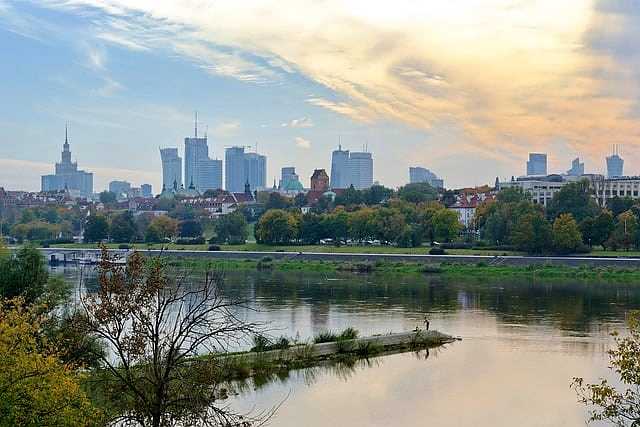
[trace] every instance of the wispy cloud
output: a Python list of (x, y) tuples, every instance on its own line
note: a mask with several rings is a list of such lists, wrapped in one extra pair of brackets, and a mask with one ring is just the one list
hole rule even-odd
[(220, 123), (216, 125), (213, 129), (213, 134), (220, 138), (227, 138), (235, 135), (239, 132), (241, 125), (239, 121), (235, 120)]
[(299, 148), (307, 149), (311, 148), (311, 142), (308, 140), (301, 137), (295, 137), (294, 139), (295, 145)]
[(282, 123), (281, 127), (300, 128), (309, 128), (314, 126), (313, 120), (307, 117), (302, 117), (298, 119), (292, 119), (292, 120), (288, 122)]

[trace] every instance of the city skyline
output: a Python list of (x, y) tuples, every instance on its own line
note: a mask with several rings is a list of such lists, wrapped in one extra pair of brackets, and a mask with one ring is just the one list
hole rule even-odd
[[(579, 154), (592, 172), (606, 173), (604, 158), (612, 144), (624, 144), (627, 174), (639, 173), (640, 153), (637, 149), (639, 126), (637, 47), (628, 41), (637, 39), (639, 12), (632, 3), (564, 1), (560, 14), (556, 2), (544, 1), (508, 6), (497, 0), (438, 5), (409, 2), (365, 7), (358, 4), (287, 2), (299, 20), (286, 22), (276, 15), (265, 21), (259, 10), (278, 10), (283, 6), (214, 4), (199, 10), (192, 2), (56, 1), (0, 1), (0, 50), (3, 62), (15, 64), (0, 71), (3, 93), (15, 101), (1, 108), (0, 182), (7, 185), (26, 171), (36, 177), (45, 173), (57, 151), (59, 122), (69, 121), (83, 166), (95, 173), (95, 188), (104, 188), (112, 177), (153, 184), (161, 189), (159, 156), (149, 154), (159, 146), (176, 146), (191, 126), (193, 109), (198, 109), (215, 147), (210, 158), (223, 158), (223, 147), (259, 143), (269, 160), (268, 181), (278, 177), (280, 168), (295, 161), (299, 176), (309, 176), (316, 167), (330, 168), (330, 151), (340, 143), (351, 148), (367, 144), (378, 159), (399, 166), (379, 169), (375, 179), (393, 188), (406, 182), (406, 168), (413, 164), (426, 164), (453, 187), (493, 182), (494, 177), (516, 175), (527, 152), (555, 152), (549, 159), (549, 171), (561, 171)], [(22, 178), (27, 189), (38, 188), (37, 178)], [(446, 22), (450, 31), (440, 31), (439, 22)], [(21, 51), (20, 62), (9, 55)], [(349, 21), (349, 33), (340, 30)]]

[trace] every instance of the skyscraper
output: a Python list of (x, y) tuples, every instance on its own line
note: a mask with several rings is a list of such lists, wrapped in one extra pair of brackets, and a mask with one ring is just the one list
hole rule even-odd
[(341, 150), (341, 145), (339, 145), (338, 149), (333, 151), (332, 154), (331, 171), (330, 184), (331, 188), (348, 188), (351, 183), (350, 181), (348, 161), (349, 163), (349, 150)]
[(409, 183), (427, 183), (435, 188), (444, 188), (444, 184), (443, 180), (438, 177), (435, 173), (426, 168), (415, 166), (417, 167), (409, 167)]
[(65, 126), (65, 141), (63, 145), (63, 150), (61, 154), (61, 162), (55, 164), (55, 174), (51, 175), (46, 175), (41, 177), (41, 187), (42, 191), (56, 191), (67, 190), (81, 197), (90, 197), (93, 192), (93, 174), (82, 170), (78, 170), (77, 162), (72, 162), (70, 147), (68, 140), (67, 128)]
[(353, 185), (355, 189), (365, 189), (371, 187), (373, 184), (373, 161), (372, 154), (368, 152), (351, 152), (349, 155), (348, 165), (349, 177), (349, 186)]
[(152, 198), (153, 196), (153, 188), (151, 184), (142, 184), (140, 188), (141, 188), (142, 197), (147, 198)]
[(570, 167), (572, 168), (567, 171), (567, 175), (572, 176), (580, 176), (584, 175), (584, 163), (581, 163), (579, 157), (577, 157), (572, 162), (572, 166)]
[(109, 191), (115, 194), (119, 198), (127, 195), (131, 188), (131, 184), (126, 181), (111, 181), (108, 186)]
[(244, 165), (245, 183), (249, 183), (251, 190), (262, 189), (266, 188), (266, 156), (255, 153), (244, 153)]
[(225, 190), (232, 192), (240, 192), (244, 191), (245, 178), (244, 147), (234, 146), (235, 147), (230, 147), (225, 150)]
[(294, 167), (283, 167), (281, 170), (281, 178), (278, 187), (280, 191), (288, 193), (293, 192), (295, 193), (303, 191), (303, 186), (299, 179)]
[(182, 158), (178, 156), (178, 148), (166, 148), (160, 149), (160, 153), (162, 162), (163, 180), (163, 188), (168, 190), (174, 188), (174, 183), (176, 188), (180, 188), (183, 184), (182, 175)]
[(610, 156), (606, 157), (607, 173), (607, 177), (611, 178), (614, 177), (618, 177), (623, 176), (623, 172), (624, 160), (620, 157), (618, 153), (618, 149), (617, 144), (614, 148), (614, 153)]
[(198, 172), (199, 173), (198, 180), (199, 185), (198, 190), (202, 191), (222, 189), (223, 188), (222, 177), (222, 160), (215, 159), (206, 159), (200, 161)]
[(543, 153), (529, 153), (529, 159), (527, 162), (527, 176), (547, 176), (547, 154)]
[(199, 166), (202, 161), (208, 159), (208, 150), (207, 139), (206, 137), (202, 138), (197, 137), (197, 131), (196, 136), (192, 138), (187, 136), (184, 141), (185, 147), (185, 172), (184, 177), (186, 186), (190, 186), (192, 183), (196, 189), (200, 189), (199, 176)]

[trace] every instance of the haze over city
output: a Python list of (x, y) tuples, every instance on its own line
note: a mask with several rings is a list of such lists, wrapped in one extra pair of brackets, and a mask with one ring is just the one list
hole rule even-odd
[(281, 167), (294, 165), (305, 183), (315, 168), (330, 168), (331, 152), (340, 142), (346, 149), (361, 150), (366, 143), (375, 160), (374, 179), (390, 187), (408, 182), (407, 167), (420, 164), (436, 172), (451, 188), (491, 183), (496, 178), (523, 174), (527, 152), (549, 152), (549, 172), (567, 171), (573, 158), (580, 155), (589, 173), (604, 173), (604, 157), (619, 143), (628, 174), (639, 174), (638, 161), (640, 66), (639, 62), (640, 14), (633, 2), (591, 1), (468, 1), (441, 3), (403, 1), (383, 4), (368, 2), (257, 1), (244, 2), (84, 0), (0, 1), (0, 94), (5, 101), (0, 106), (0, 183), (11, 188), (38, 190), (41, 175), (50, 173), (64, 140), (64, 124), (68, 121), (74, 160), (95, 174), (95, 189), (103, 189), (114, 177), (161, 188), (159, 146), (179, 146), (193, 131), (193, 112), (199, 111), (202, 129), (208, 129), (211, 157), (223, 158), (225, 146), (258, 144), (259, 151), (268, 156), (267, 181), (279, 177)]

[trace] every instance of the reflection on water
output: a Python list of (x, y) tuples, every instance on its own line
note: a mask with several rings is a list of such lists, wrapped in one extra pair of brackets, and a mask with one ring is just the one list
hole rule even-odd
[[(433, 329), (460, 336), (464, 339), (440, 349), (426, 358), (410, 353), (393, 355), (354, 365), (298, 371), (244, 389), (234, 404), (240, 409), (267, 408), (287, 398), (270, 425), (281, 426), (385, 426), (390, 425), (423, 426), (531, 426), (584, 425), (585, 411), (577, 402), (569, 384), (573, 376), (582, 376), (589, 380), (608, 375), (606, 351), (611, 344), (610, 331), (624, 329), (625, 312), (640, 307), (640, 286), (608, 283), (544, 282), (474, 278), (463, 281), (416, 275), (380, 274), (369, 275), (250, 271), (227, 273), (224, 290), (227, 294), (252, 301), (254, 307), (243, 314), (252, 320), (269, 321), (275, 335), (299, 336), (303, 340), (324, 329), (338, 330), (348, 326), (356, 327), (363, 335), (414, 329), (428, 313)], [(76, 271), (67, 271), (68, 280), (75, 280)]]

